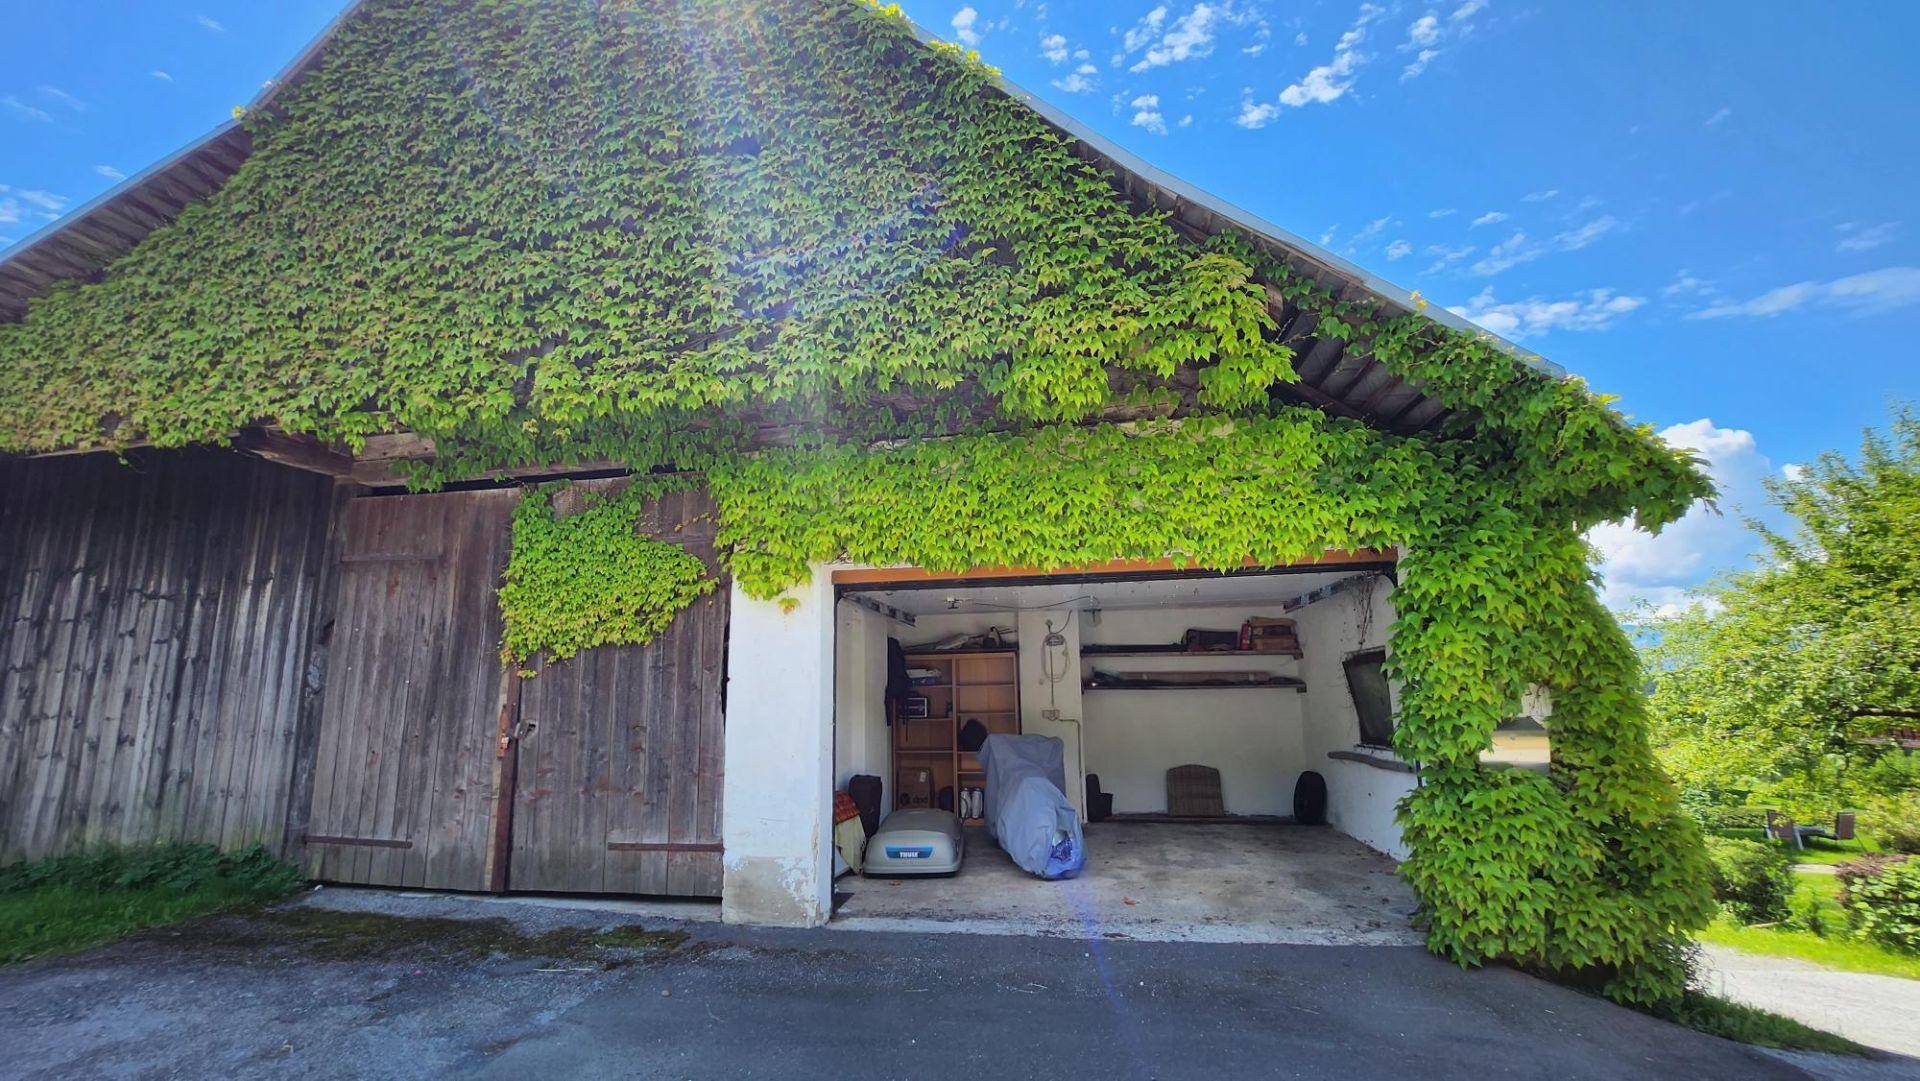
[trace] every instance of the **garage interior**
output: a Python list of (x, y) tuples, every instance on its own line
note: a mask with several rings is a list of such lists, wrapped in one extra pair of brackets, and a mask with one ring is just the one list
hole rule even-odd
[[(1414, 784), (1413, 772), (1386, 747), (1394, 695), (1379, 667), (1391, 623), (1392, 559), (1364, 555), (1293, 568), (1220, 574), (1158, 568), (1047, 575), (1013, 571), (946, 579), (911, 571), (844, 571), (836, 576), (834, 782), (839, 791), (878, 780), (880, 812), (932, 806), (959, 813), (967, 836), (964, 865), (950, 877), (867, 877), (836, 856), (835, 923), (841, 926), (925, 931), (958, 930), (1175, 940), (1348, 944), (1413, 942), (1413, 896), (1394, 871), (1402, 850), (1392, 808)], [(1067, 795), (1084, 823), (1086, 869), (1075, 878), (1048, 882), (1019, 868), (991, 838), (971, 790), (986, 784), (965, 734), (970, 721), (989, 732), (1039, 734), (1062, 740)], [(1324, 825), (1295, 822), (1295, 787), (1309, 770), (1325, 781)], [(888, 694), (889, 638), (897, 642), (913, 685), (905, 696)]]

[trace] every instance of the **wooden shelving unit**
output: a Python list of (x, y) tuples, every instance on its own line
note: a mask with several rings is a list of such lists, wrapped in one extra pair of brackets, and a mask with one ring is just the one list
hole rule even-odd
[[(929, 716), (921, 719), (896, 714), (893, 732), (896, 808), (938, 806), (941, 789), (953, 789), (953, 810), (959, 811), (962, 789), (985, 786), (985, 774), (976, 755), (958, 750), (959, 731), (969, 720), (978, 719), (992, 733), (1016, 734), (1020, 732), (1017, 653), (1012, 650), (971, 650), (907, 654), (908, 669), (931, 669), (942, 673), (943, 682), (914, 685), (911, 694), (927, 699)], [(924, 770), (928, 781), (921, 785), (916, 776)]]
[(1197, 690), (1211, 691), (1228, 690), (1253, 690), (1286, 689), (1304, 692), (1306, 688), (1304, 681), (1291, 677), (1276, 676), (1272, 679), (1263, 681), (1205, 683), (1166, 681), (1132, 681), (1121, 684), (1099, 684), (1088, 681), (1082, 684), (1083, 691)]
[(1281, 656), (1303, 659), (1303, 650), (1259, 650), (1255, 649), (1239, 650), (1193, 650), (1178, 644), (1157, 645), (1149, 644), (1083, 644), (1081, 651), (1082, 657), (1108, 656), (1136, 657), (1140, 656), (1223, 657), (1248, 656)]

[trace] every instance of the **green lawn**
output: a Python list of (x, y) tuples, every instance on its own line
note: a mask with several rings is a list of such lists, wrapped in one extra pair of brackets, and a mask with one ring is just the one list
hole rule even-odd
[(1651, 1012), (1655, 1016), (1692, 1029), (1738, 1042), (1783, 1049), (1859, 1055), (1869, 1054), (1869, 1049), (1843, 1037), (1817, 1029), (1783, 1016), (1695, 991), (1689, 991), (1678, 1003)]
[[(1869, 838), (1857, 837), (1849, 841), (1833, 841), (1820, 838), (1806, 838), (1802, 849), (1795, 850), (1783, 842), (1779, 842), (1793, 857), (1796, 863), (1835, 864), (1864, 855), (1880, 851), (1879, 846)], [(1765, 831), (1761, 829), (1742, 829), (1724, 828), (1711, 831), (1714, 835), (1742, 840), (1767, 841)]]
[(1896, 953), (1878, 945), (1845, 936), (1845, 915), (1837, 899), (1839, 881), (1831, 875), (1803, 874), (1796, 877), (1795, 912), (1816, 912), (1821, 926), (1833, 929), (1830, 937), (1784, 926), (1762, 927), (1743, 926), (1723, 915), (1698, 934), (1699, 941), (1757, 954), (1790, 957), (1841, 970), (1886, 975), (1920, 980), (1920, 955)]
[(47, 954), (68, 952), (107, 942), (133, 932), (227, 910), (267, 903), (285, 896), (299, 883), (297, 873), (260, 850), (226, 855), (207, 846), (165, 845), (146, 848), (100, 851), (0, 868), (0, 964), (8, 964)]

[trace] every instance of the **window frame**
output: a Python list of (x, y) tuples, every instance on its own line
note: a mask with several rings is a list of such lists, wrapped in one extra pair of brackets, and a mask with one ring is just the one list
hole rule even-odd
[[(1386, 651), (1383, 647), (1354, 651), (1343, 659), (1342, 665), (1350, 698), (1355, 711), (1358, 746), (1392, 751), (1392, 736), (1396, 727), (1391, 686), (1384, 671)], [(1355, 681), (1356, 670), (1363, 669), (1370, 664), (1378, 675), (1381, 695), (1385, 708), (1385, 715), (1381, 720), (1384, 725), (1384, 734), (1370, 734), (1366, 709), (1362, 705), (1359, 689)]]

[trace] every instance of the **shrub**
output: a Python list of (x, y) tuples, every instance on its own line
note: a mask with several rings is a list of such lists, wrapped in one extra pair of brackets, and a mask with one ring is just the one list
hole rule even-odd
[(1920, 860), (1907, 857), (1879, 857), (1851, 861), (1843, 874), (1843, 900), (1854, 928), (1864, 937), (1891, 949), (1920, 953)]
[(1761, 842), (1708, 836), (1706, 843), (1713, 870), (1713, 895), (1731, 916), (1743, 923), (1778, 921), (1789, 916), (1788, 900), (1793, 891), (1793, 875), (1790, 859), (1782, 849)]
[(1883, 797), (1870, 803), (1865, 819), (1868, 830), (1882, 848), (1898, 852), (1920, 854), (1920, 789)]
[(1715, 805), (1695, 808), (1694, 814), (1707, 833), (1719, 833), (1725, 831), (1750, 830), (1759, 831), (1765, 828), (1765, 809), (1756, 807)]

